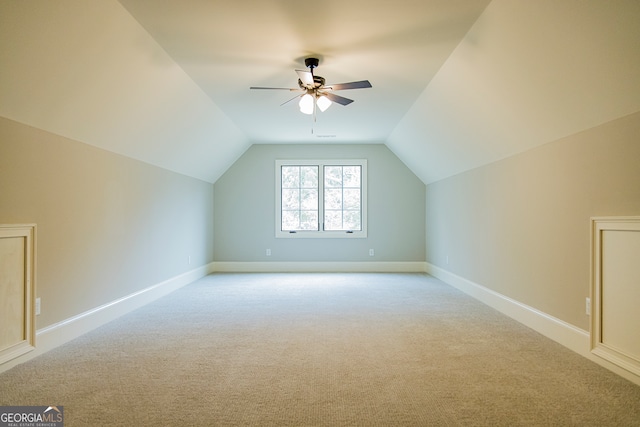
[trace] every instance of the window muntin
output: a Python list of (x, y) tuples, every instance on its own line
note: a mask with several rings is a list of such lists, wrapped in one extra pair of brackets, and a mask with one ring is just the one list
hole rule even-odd
[(366, 237), (366, 160), (359, 159), (355, 160), (276, 160), (276, 237), (338, 237), (349, 238)]

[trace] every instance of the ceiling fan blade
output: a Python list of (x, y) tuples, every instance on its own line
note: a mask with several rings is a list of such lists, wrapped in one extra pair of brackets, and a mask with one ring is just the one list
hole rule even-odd
[(311, 72), (310, 71), (302, 70), (295, 70), (303, 84), (309, 86), (313, 86), (314, 84), (313, 76)]
[(359, 81), (346, 83), (329, 85), (325, 86), (326, 89), (339, 90), (355, 89), (362, 88), (370, 88), (372, 87), (371, 83), (367, 80), (362, 80), (364, 81)]
[(281, 104), (279, 105), (282, 106), (283, 106), (288, 103), (296, 99), (301, 97), (303, 95), (298, 95), (288, 100)]
[(302, 89), (298, 88), (286, 88), (268, 87), (250, 87), (250, 89), (267, 90), (280, 90), (295, 91), (299, 91)]
[(324, 94), (328, 99), (341, 105), (347, 105), (355, 101), (353, 101), (353, 100), (333, 94), (334, 93), (324, 93)]

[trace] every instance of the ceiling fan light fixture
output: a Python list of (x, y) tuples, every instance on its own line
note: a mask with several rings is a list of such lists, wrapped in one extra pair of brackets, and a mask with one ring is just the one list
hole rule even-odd
[(309, 71), (305, 70), (295, 70), (298, 75), (298, 88), (274, 87), (250, 87), (250, 89), (275, 90), (284, 90), (289, 91), (302, 92), (303, 96), (297, 95), (280, 105), (286, 104), (300, 97), (299, 102), (300, 111), (304, 114), (313, 115), (315, 121), (316, 106), (321, 112), (325, 111), (334, 103), (344, 106), (351, 104), (354, 100), (337, 95), (332, 91), (366, 88), (371, 88), (372, 86), (368, 80), (356, 81), (325, 86), (325, 80), (323, 77), (314, 75), (314, 69), (318, 67), (319, 61), (317, 58), (305, 58), (305, 64)]
[(319, 109), (323, 112), (330, 107), (332, 103), (326, 96), (322, 95), (318, 97), (317, 101), (317, 105)]
[(305, 114), (309, 114), (307, 115), (313, 114), (314, 106), (314, 100), (313, 96), (307, 93), (308, 94), (303, 95), (300, 100), (299, 103), (300, 111)]

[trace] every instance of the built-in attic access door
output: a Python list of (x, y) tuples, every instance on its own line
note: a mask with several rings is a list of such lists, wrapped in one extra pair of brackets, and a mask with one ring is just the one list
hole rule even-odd
[(0, 364), (4, 363), (21, 355), (35, 348), (35, 315), (34, 311), (35, 299), (35, 225), (0, 225)]
[(593, 353), (639, 376), (640, 373), (640, 217), (606, 217), (592, 219), (592, 267), (592, 307), (591, 344)]

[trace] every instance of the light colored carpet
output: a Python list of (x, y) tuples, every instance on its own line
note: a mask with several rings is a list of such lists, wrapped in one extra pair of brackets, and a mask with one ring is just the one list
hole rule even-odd
[(305, 426), (393, 426), (397, 425), (508, 426), (640, 426), (640, 388), (429, 276), (420, 274), (213, 274), (75, 340), (0, 375), (0, 405), (64, 405), (66, 426), (191, 426), (226, 425)]

